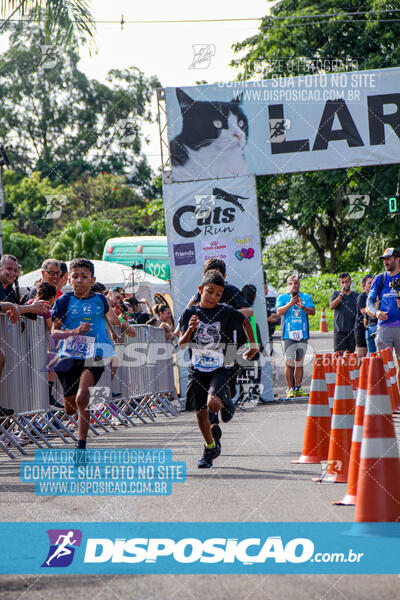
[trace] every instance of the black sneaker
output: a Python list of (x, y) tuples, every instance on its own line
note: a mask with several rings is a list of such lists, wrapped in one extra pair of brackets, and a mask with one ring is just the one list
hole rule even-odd
[(14, 410), (12, 409), (0, 406), (0, 418), (4, 418), (10, 416), (14, 414)]
[(197, 464), (198, 468), (211, 468), (213, 464), (213, 459), (217, 458), (221, 454), (221, 447), (216, 445), (214, 448), (207, 448), (207, 446), (204, 446), (203, 455), (199, 460)]
[(54, 407), (60, 409), (64, 409), (64, 405), (57, 401), (55, 397), (52, 395), (51, 395), (49, 400), (49, 404)]
[(217, 446), (219, 446), (220, 449), (221, 447), (221, 445), (220, 440), (222, 436), (222, 431), (219, 425), (217, 424), (215, 424), (211, 426), (211, 430), (212, 436)]
[(221, 417), (223, 422), (227, 422), (231, 420), (234, 415), (236, 409), (236, 405), (229, 398), (229, 402), (227, 401), (224, 402), (224, 405), (220, 412), (221, 413)]

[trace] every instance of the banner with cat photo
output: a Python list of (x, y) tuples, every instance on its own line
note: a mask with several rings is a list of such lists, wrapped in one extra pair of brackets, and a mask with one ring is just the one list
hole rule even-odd
[(400, 67), (359, 72), (355, 71), (279, 78), (250, 82), (246, 81), (165, 89), (171, 164), (171, 177), (173, 181), (183, 181), (242, 176), (249, 174), (261, 175), (398, 163), (400, 154)]
[[(265, 306), (258, 210), (256, 196), (255, 178), (247, 176), (234, 178), (183, 183), (164, 184), (163, 190), (171, 279), (171, 287), (174, 304), (175, 319), (179, 318), (192, 296), (196, 293), (201, 282), (204, 262), (213, 257), (219, 257), (225, 261), (227, 269), (227, 282), (241, 289), (247, 284), (254, 284), (257, 294), (253, 308), (264, 344), (268, 344), (268, 331)], [(272, 401), (273, 395), (269, 363), (263, 369), (264, 375), (262, 381), (264, 387), (263, 398)]]

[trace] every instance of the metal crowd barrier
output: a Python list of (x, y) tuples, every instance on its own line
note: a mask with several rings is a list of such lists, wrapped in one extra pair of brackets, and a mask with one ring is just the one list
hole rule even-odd
[[(44, 320), (40, 317), (35, 321), (25, 318), (13, 325), (5, 315), (0, 315), (0, 348), (6, 355), (5, 367), (0, 380), (0, 405), (15, 410), (14, 415), (0, 419), (0, 449), (11, 458), (16, 458), (13, 450), (17, 449), (23, 455), (27, 454), (24, 445), (31, 443), (40, 448), (47, 447), (51, 448), (55, 440), (68, 444), (77, 441), (77, 415), (67, 416), (62, 409), (56, 409), (49, 405), (47, 362), (47, 346)], [(103, 374), (97, 385), (91, 390), (89, 435), (97, 436), (121, 426), (127, 427), (154, 422), (158, 416), (175, 417), (183, 408), (183, 404), (176, 394), (173, 375), (172, 344), (166, 341), (165, 329), (143, 325), (136, 325), (136, 338), (124, 336), (123, 343), (115, 347), (116, 361), (118, 365), (115, 376), (111, 378), (111, 364), (107, 365)], [(62, 390), (57, 378), (53, 389), (58, 400), (62, 403)]]

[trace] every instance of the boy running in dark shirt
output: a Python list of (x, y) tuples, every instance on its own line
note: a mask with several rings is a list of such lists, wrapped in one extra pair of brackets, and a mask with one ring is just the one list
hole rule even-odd
[(230, 369), (226, 357), (228, 346), (233, 344), (232, 332), (242, 325), (250, 345), (243, 357), (249, 361), (257, 352), (254, 336), (249, 320), (237, 310), (225, 304), (218, 304), (224, 289), (224, 278), (216, 271), (210, 271), (205, 274), (199, 287), (200, 303), (185, 309), (180, 319), (180, 334), (179, 345), (182, 350), (188, 344), (191, 362), (187, 392), (187, 403), (193, 403), (196, 411), (198, 424), (205, 441), (204, 453), (198, 462), (198, 468), (211, 468), (214, 459), (219, 456), (222, 447), (213, 440), (208, 412), (215, 413), (221, 412), (222, 421), (228, 422), (234, 414), (234, 406), (231, 399), (229, 383)]

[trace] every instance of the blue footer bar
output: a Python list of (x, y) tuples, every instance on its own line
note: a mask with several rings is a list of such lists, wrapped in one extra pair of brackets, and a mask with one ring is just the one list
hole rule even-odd
[(246, 523), (151, 523), (108, 522), (96, 523), (0, 523), (0, 574), (180, 574), (206, 573), (213, 574), (347, 574), (400, 573), (400, 523), (258, 523), (254, 522)]

